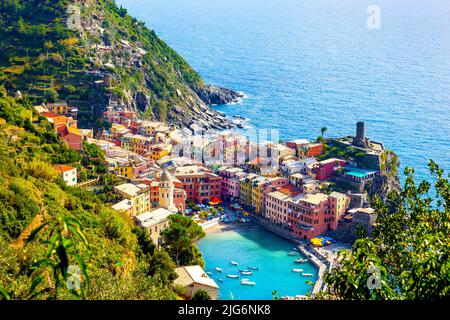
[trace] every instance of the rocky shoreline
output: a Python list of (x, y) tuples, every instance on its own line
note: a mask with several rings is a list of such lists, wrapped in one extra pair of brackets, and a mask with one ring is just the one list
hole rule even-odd
[(210, 85), (206, 85), (203, 87), (195, 88), (194, 91), (203, 102), (208, 105), (221, 105), (240, 102), (244, 96), (242, 93), (231, 90), (226, 88)]

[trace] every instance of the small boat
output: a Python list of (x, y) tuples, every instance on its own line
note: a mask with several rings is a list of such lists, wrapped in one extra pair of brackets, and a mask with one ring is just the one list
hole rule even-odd
[(243, 275), (251, 275), (254, 273), (251, 271), (247, 270), (243, 270), (239, 272)]
[(223, 283), (223, 279), (222, 278), (218, 278), (218, 281), (222, 283)]
[(232, 275), (230, 274), (226, 276), (229, 278), (235, 279), (239, 278), (239, 275)]
[(238, 266), (238, 263), (234, 261), (230, 261), (231, 264), (237, 266)]
[(292, 251), (287, 254), (290, 256), (294, 256), (298, 254), (298, 252), (294, 251)]
[(218, 267), (216, 267), (215, 269), (217, 272), (221, 272), (224, 270)]
[(206, 272), (207, 275), (212, 275), (212, 272)]
[(302, 273), (303, 271), (303, 269), (294, 269), (296, 268), (292, 269), (292, 271), (298, 273)]
[(250, 279), (242, 279), (241, 282), (242, 285), (256, 285), (256, 282), (250, 281), (248, 280)]
[(313, 274), (309, 273), (302, 273), (302, 276), (307, 277), (313, 277)]
[(307, 261), (307, 259), (303, 259), (301, 258), (294, 261), (296, 263), (306, 263)]
[(249, 269), (255, 271), (259, 271), (259, 268), (255, 266), (249, 266), (251, 267), (246, 267)]
[(298, 252), (298, 248), (296, 247), (294, 247), (293, 250)]

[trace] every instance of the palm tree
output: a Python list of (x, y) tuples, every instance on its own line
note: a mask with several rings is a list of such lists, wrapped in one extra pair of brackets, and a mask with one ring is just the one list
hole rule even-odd
[(322, 127), (321, 129), (321, 133), (322, 139), (324, 137), (324, 133), (328, 131), (328, 128), (326, 127)]

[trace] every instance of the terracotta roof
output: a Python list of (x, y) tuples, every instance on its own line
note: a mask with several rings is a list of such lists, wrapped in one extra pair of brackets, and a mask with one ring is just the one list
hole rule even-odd
[(55, 164), (54, 169), (57, 171), (61, 173), (69, 171), (76, 169), (77, 168), (65, 165), (56, 165)]

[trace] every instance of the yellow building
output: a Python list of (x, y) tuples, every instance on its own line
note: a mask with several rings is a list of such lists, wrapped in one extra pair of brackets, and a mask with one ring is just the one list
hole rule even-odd
[(245, 206), (251, 206), (252, 202), (252, 186), (253, 180), (259, 177), (255, 174), (249, 174), (244, 178), (240, 180), (240, 203)]
[(153, 147), (155, 148), (151, 148), (149, 152), (147, 153), (147, 157), (153, 160), (158, 161), (164, 157), (164, 156), (168, 156), (170, 153), (168, 150), (160, 148), (161, 147)]
[(114, 191), (122, 196), (126, 199), (131, 201), (132, 208), (131, 213), (132, 211), (132, 216), (137, 216), (149, 211), (151, 208), (149, 186), (143, 184), (135, 185), (130, 183), (126, 183), (121, 185), (114, 187)]
[(137, 177), (135, 177), (135, 172), (134, 168), (131, 164), (129, 165), (120, 165), (115, 167), (114, 169), (114, 173), (117, 175), (123, 176), (129, 179), (133, 179)]

